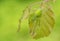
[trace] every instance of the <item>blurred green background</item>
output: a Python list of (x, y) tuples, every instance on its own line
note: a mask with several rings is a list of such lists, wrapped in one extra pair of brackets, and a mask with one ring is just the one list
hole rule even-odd
[(29, 31), (28, 24), (27, 20), (24, 20), (22, 24), (22, 27), (19, 33), (17, 33), (18, 25), (19, 18), (20, 18), (23, 13), (23, 11), (25, 8), (25, 7), (34, 2), (37, 2), (41, 0), (0, 0), (0, 41), (60, 41), (60, 0), (56, 0), (56, 3), (52, 5), (54, 10), (55, 16), (55, 26), (51, 34), (47, 37), (41, 38), (36, 40), (31, 38), (29, 34)]

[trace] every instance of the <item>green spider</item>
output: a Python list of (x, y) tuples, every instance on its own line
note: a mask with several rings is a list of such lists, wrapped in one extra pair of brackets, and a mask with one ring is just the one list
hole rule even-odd
[[(28, 6), (23, 12), (24, 13), (22, 17), (19, 19), (18, 32), (19, 32), (21, 24), (22, 21), (26, 19), (28, 19), (29, 23), (28, 22), (29, 26), (31, 38), (32, 37), (35, 39), (42, 38), (40, 37), (48, 36), (51, 32), (53, 28), (55, 23), (54, 14), (54, 13), (51, 7), (50, 6), (49, 1), (51, 0), (45, 0), (41, 2), (37, 2), (33, 4)], [(52, 0), (54, 1), (56, 0)]]

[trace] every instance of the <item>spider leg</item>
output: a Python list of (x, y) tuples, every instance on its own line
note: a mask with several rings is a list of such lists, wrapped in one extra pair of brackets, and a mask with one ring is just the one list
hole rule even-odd
[(19, 20), (18, 28), (17, 32), (21, 31), (20, 30), (22, 21), (28, 18), (29, 16), (29, 9), (27, 7), (23, 12), (23, 14), (21, 18)]
[(19, 32), (20, 31), (21, 19), (19, 19), (18, 29), (17, 32)]

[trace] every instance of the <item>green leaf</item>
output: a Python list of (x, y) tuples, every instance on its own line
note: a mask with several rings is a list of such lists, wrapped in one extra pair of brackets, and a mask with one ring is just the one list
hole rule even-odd
[[(44, 10), (42, 10), (43, 13), (40, 13), (41, 15), (40, 17), (36, 17), (35, 20), (33, 22), (30, 22), (30, 24), (29, 24), (30, 26), (29, 26), (31, 31), (30, 33), (32, 37), (35, 39), (42, 38), (42, 37), (48, 36), (51, 32), (53, 30), (53, 27), (55, 23), (55, 21), (54, 21), (54, 14), (53, 11), (51, 9), (47, 8), (47, 10), (44, 11)], [(32, 26), (31, 26), (32, 23)], [(33, 18), (34, 16), (32, 18)], [(31, 21), (32, 21), (32, 20)]]

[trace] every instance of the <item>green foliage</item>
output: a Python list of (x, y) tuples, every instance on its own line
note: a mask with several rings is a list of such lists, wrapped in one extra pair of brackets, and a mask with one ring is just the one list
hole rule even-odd
[[(29, 35), (29, 30), (28, 25), (26, 21), (26, 20), (22, 23), (22, 27), (20, 32), (18, 33), (16, 32), (18, 27), (18, 21), (22, 14), (22, 12), (28, 4), (30, 2), (32, 3), (32, 1), (27, 2), (26, 3), (22, 1), (23, 2), (19, 1), (21, 2), (17, 1), (19, 2), (15, 1), (11, 1), (7, 0), (8, 1), (2, 1), (0, 4), (0, 41), (60, 41), (60, 10), (59, 12), (60, 8), (60, 5), (59, 7), (60, 3), (60, 0), (57, 0), (55, 4), (54, 3), (53, 7), (55, 14), (56, 18), (55, 16), (56, 22), (55, 20), (56, 24), (55, 22), (55, 27), (52, 33), (47, 37), (41, 38), (36, 40), (32, 39)], [(36, 2), (35, 0), (34, 2)]]

